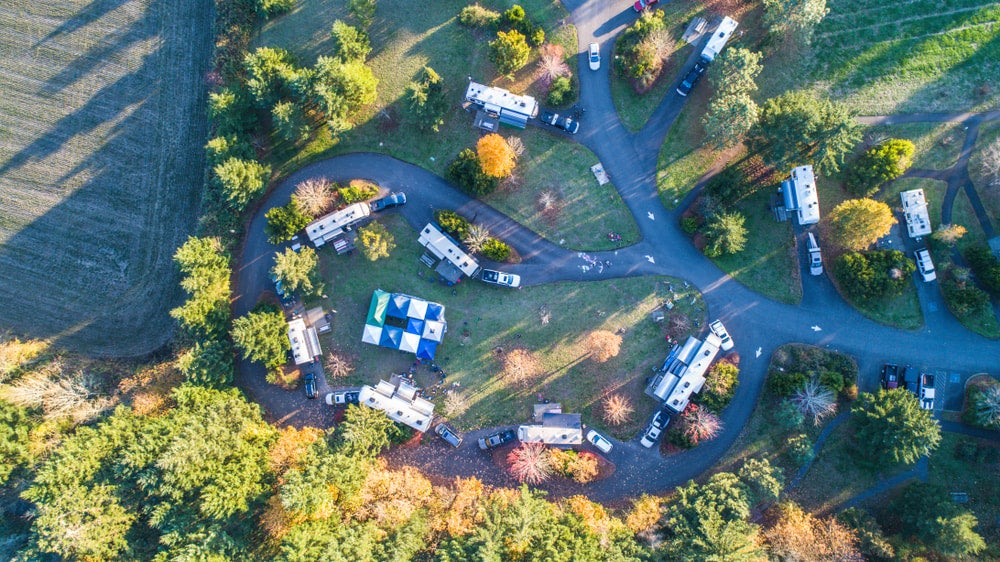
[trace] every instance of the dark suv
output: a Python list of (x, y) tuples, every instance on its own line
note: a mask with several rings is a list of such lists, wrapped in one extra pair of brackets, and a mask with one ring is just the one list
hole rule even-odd
[(541, 115), (540, 120), (544, 123), (548, 124), (572, 134), (577, 134), (579, 127), (579, 122), (567, 116), (563, 116), (557, 113), (550, 111), (544, 111)]
[(706, 71), (706, 67), (700, 62), (698, 62), (683, 80), (676, 90), (679, 95), (683, 96), (687, 96)]
[(378, 212), (390, 208), (403, 205), (406, 203), (406, 198), (405, 193), (399, 192), (395, 192), (387, 196), (370, 202), (370, 208), (372, 212)]
[(444, 440), (454, 447), (459, 447), (464, 439), (447, 423), (439, 423), (435, 428), (435, 433)]
[(884, 364), (881, 370), (881, 384), (882, 388), (888, 390), (898, 388), (900, 384), (900, 381), (898, 373), (899, 370), (897, 365), (893, 364)]
[(316, 382), (316, 377), (314, 373), (306, 373), (304, 380), (304, 385), (305, 391), (307, 398), (311, 399), (315, 399), (317, 397)]

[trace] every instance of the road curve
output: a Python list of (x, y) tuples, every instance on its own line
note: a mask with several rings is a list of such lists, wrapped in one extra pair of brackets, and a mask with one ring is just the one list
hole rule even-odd
[[(720, 436), (691, 450), (666, 457), (640, 447), (637, 441), (616, 443), (608, 458), (618, 467), (614, 477), (579, 488), (578, 492), (608, 504), (644, 493), (656, 493), (677, 486), (709, 469), (732, 445), (758, 402), (771, 352), (784, 343), (801, 342), (849, 353), (857, 358), (862, 375), (861, 390), (875, 389), (877, 366), (887, 359), (918, 365), (937, 365), (956, 371), (983, 372), (1000, 363), (1000, 346), (966, 330), (946, 313), (929, 318), (926, 327), (915, 331), (896, 330), (867, 320), (838, 297), (826, 277), (808, 281), (807, 294), (799, 306), (780, 303), (754, 293), (718, 269), (696, 249), (677, 226), (678, 213), (665, 210), (659, 202), (655, 182), (656, 155), (667, 129), (679, 113), (683, 100), (670, 91), (649, 121), (657, 125), (630, 135), (621, 124), (611, 102), (607, 64), (592, 74), (580, 55), (581, 98), (588, 111), (577, 140), (597, 154), (615, 180), (616, 187), (641, 228), (641, 242), (616, 252), (591, 253), (600, 259), (612, 259), (614, 266), (600, 273), (583, 271), (576, 252), (564, 250), (484, 203), (469, 198), (441, 178), (421, 168), (381, 154), (358, 153), (339, 156), (309, 165), (287, 177), (268, 197), (251, 220), (235, 274), (234, 315), (244, 315), (268, 288), (268, 273), (276, 248), (268, 243), (264, 233), (265, 211), (288, 202), (296, 184), (307, 178), (324, 177), (337, 181), (359, 178), (371, 179), (387, 189), (407, 192), (408, 204), (398, 210), (416, 230), (431, 219), (434, 209), (454, 209), (483, 223), (489, 230), (512, 245), (524, 258), (521, 264), (505, 268), (521, 274), (528, 284), (591, 280), (640, 275), (672, 275), (685, 278), (703, 293), (709, 318), (720, 318), (726, 323), (742, 358), (740, 384), (733, 402), (721, 415), (725, 428)], [(389, 454), (398, 460), (417, 464), (432, 477), (477, 476), (504, 483), (508, 478), (476, 447), (475, 439), (489, 430), (470, 433), (462, 447), (453, 453), (435, 445), (395, 450)], [(239, 363), (237, 382), (279, 423), (330, 426), (332, 409), (309, 403), (300, 393), (285, 392), (265, 382), (262, 366), (244, 361)], [(603, 58), (607, 61), (612, 39), (630, 20), (622, 15), (631, 9), (621, 2), (566, 2), (577, 28), (581, 54), (591, 41), (600, 41)]]

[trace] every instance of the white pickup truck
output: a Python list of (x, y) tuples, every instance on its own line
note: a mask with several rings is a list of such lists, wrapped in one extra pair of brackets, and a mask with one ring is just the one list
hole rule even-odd
[(482, 281), (486, 283), (511, 287), (516, 288), (520, 286), (521, 279), (518, 275), (494, 270), (483, 269), (480, 277)]
[(935, 392), (934, 383), (934, 375), (928, 374), (921, 374), (919, 380), (919, 397), (920, 405), (923, 409), (932, 410), (934, 409)]

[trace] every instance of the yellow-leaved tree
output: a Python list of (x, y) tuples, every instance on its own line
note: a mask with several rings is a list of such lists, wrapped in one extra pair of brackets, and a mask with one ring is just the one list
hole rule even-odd
[(480, 138), (477, 144), (477, 156), (483, 173), (489, 176), (497, 178), (504, 178), (511, 175), (516, 165), (516, 154), (503, 137), (497, 134), (489, 134)]

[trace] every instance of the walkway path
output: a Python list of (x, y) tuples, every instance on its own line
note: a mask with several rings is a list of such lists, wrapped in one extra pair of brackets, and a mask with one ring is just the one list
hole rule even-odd
[[(236, 316), (245, 314), (268, 288), (268, 273), (276, 248), (266, 241), (264, 212), (288, 202), (295, 185), (308, 177), (323, 176), (335, 181), (365, 177), (390, 190), (407, 192), (409, 203), (398, 210), (415, 229), (430, 221), (434, 209), (447, 208), (472, 216), (519, 251), (524, 263), (508, 268), (521, 275), (527, 285), (567, 280), (581, 281), (640, 275), (682, 275), (703, 293), (709, 318), (721, 318), (732, 333), (741, 358), (741, 383), (732, 404), (722, 414), (726, 430), (717, 438), (694, 449), (664, 458), (634, 442), (617, 442), (608, 458), (617, 465), (616, 476), (580, 489), (595, 501), (612, 502), (644, 493), (655, 493), (679, 485), (709, 469), (731, 446), (751, 414), (761, 391), (770, 355), (778, 346), (795, 341), (843, 351), (859, 359), (861, 391), (875, 389), (877, 366), (887, 357), (904, 355), (912, 364), (936, 364), (947, 358), (950, 370), (983, 372), (1000, 364), (1000, 346), (961, 328), (957, 323), (930, 326), (911, 332), (896, 330), (867, 320), (840, 299), (806, 300), (799, 306), (782, 304), (755, 293), (732, 279), (703, 256), (677, 228), (678, 216), (660, 205), (655, 182), (656, 157), (664, 137), (685, 101), (671, 90), (642, 130), (630, 135), (619, 120), (611, 100), (607, 63), (597, 72), (588, 71), (583, 54), (580, 58), (581, 99), (588, 110), (578, 140), (597, 155), (615, 179), (615, 185), (639, 225), (642, 240), (633, 246), (613, 252), (592, 253), (599, 259), (612, 259), (614, 268), (584, 272), (576, 253), (562, 249), (485, 204), (469, 198), (442, 179), (421, 168), (384, 155), (364, 153), (340, 156), (307, 166), (287, 177), (258, 209), (251, 222), (237, 267), (233, 311)], [(308, 401), (299, 393), (283, 392), (264, 381), (264, 368), (253, 363), (240, 362), (237, 380), (274, 418), (293, 425), (315, 424), (324, 427), (332, 423), (332, 409)], [(472, 432), (459, 450), (447, 455), (441, 447), (425, 446), (392, 452), (395, 457), (417, 464), (428, 474), (442, 477), (488, 475), (491, 482), (504, 482), (506, 477), (474, 443), (481, 432)], [(607, 62), (613, 38), (635, 18), (626, 2), (564, 0), (577, 27), (581, 54), (592, 40), (601, 43), (602, 57)]]

